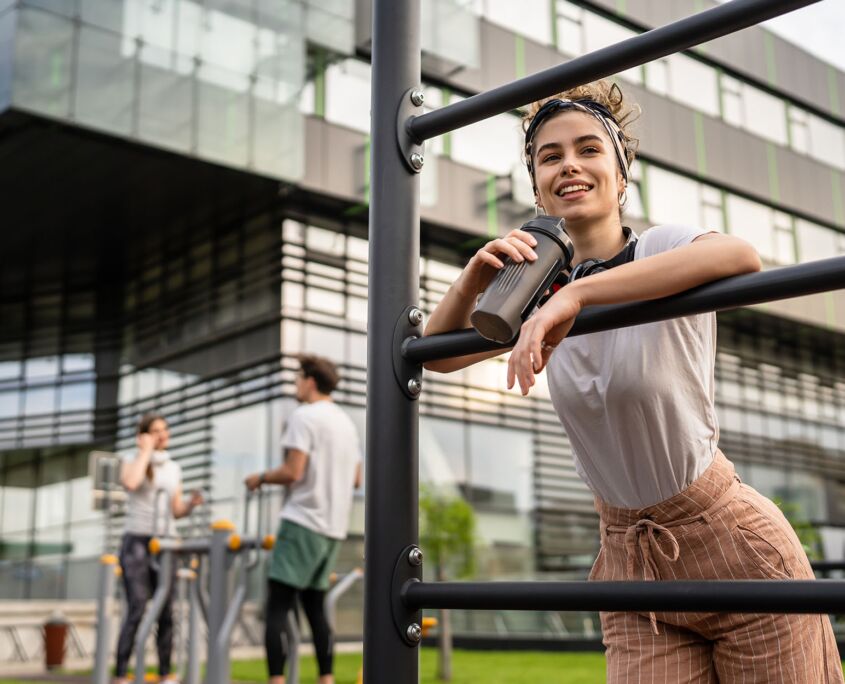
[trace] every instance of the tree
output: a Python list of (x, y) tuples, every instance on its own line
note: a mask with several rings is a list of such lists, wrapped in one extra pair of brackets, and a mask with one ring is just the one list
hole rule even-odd
[[(430, 487), (423, 487), (420, 493), (420, 508), (421, 546), (425, 558), (434, 568), (436, 580), (443, 581), (448, 577), (459, 579), (470, 577), (475, 572), (475, 515), (471, 506), (462, 498), (445, 494)], [(452, 636), (449, 610), (443, 609), (441, 613), (438, 634), (439, 657), (438, 676), (441, 680), (451, 681)]]

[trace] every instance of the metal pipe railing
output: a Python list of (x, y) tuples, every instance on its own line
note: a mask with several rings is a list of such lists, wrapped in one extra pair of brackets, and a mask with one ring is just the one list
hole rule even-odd
[(442, 134), (517, 108), (576, 86), (606, 77), (754, 25), (790, 11), (818, 2), (818, 0), (734, 0), (727, 3), (620, 42), (477, 95), (411, 119), (407, 125), (410, 136), (419, 143)]
[[(667, 298), (617, 305), (588, 307), (576, 319), (569, 337), (707, 312), (724, 310), (845, 288), (845, 256), (841, 256), (749, 274), (725, 278)], [(500, 344), (485, 339), (471, 329), (406, 340), (403, 346), (403, 355), (406, 360), (417, 363), (509, 347), (514, 343)]]
[(845, 580), (741, 580), (733, 581), (713, 580), (709, 581), (637, 581), (491, 582), (474, 583), (452, 582), (429, 583), (409, 581), (402, 588), (401, 599), (411, 609), (429, 608), (450, 609), (504, 610), (627, 611), (672, 611), (758, 613), (845, 613)]

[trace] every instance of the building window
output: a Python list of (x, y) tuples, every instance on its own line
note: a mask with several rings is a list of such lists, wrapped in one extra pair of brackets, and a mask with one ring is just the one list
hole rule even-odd
[(701, 226), (701, 213), (699, 184), (698, 182), (651, 165), (648, 170), (648, 189), (649, 195), (648, 204), (650, 221), (655, 224), (678, 224), (690, 226)]
[(584, 10), (567, 0), (556, 0), (555, 6), (556, 14), (556, 29), (557, 49), (571, 56), (579, 56), (585, 53), (583, 24)]
[(744, 126), (745, 119), (743, 107), (743, 84), (738, 80), (723, 73), (720, 73), (719, 83), (720, 87), (720, 97), (722, 117), (726, 123), (735, 126), (740, 127)]
[(808, 154), (810, 150), (809, 141), (808, 113), (803, 109), (791, 105), (787, 105), (790, 144), (792, 149), (803, 154)]
[(670, 92), (669, 62), (667, 58), (663, 58), (648, 63), (644, 65), (645, 77), (645, 85), (651, 91), (659, 95), (668, 96)]
[(701, 195), (702, 227), (706, 229), (725, 233), (724, 217), (723, 194), (719, 189), (701, 183), (700, 187)]
[[(708, 115), (716, 117), (719, 115), (719, 97), (717, 73), (715, 69), (697, 60), (682, 54), (676, 54), (665, 58), (668, 68), (668, 85), (670, 97), (680, 103), (694, 108)], [(653, 63), (647, 66), (650, 72)]]
[(777, 262), (781, 264), (788, 264), (795, 263), (796, 259), (795, 254), (795, 235), (793, 217), (781, 211), (773, 211), (773, 217), (775, 246), (775, 257)]
[(727, 198), (727, 215), (729, 232), (749, 242), (755, 247), (762, 258), (770, 262), (777, 262), (775, 247), (772, 212), (770, 207), (730, 194)]
[(475, 11), (492, 23), (542, 44), (550, 45), (552, 41), (551, 13), (549, 9), (549, 0), (524, 0), (518, 3), (507, 0), (475, 0)]
[(841, 245), (841, 235), (835, 231), (803, 219), (796, 219), (796, 229), (800, 262), (805, 262), (837, 256)]
[[(592, 52), (621, 42), (640, 34), (588, 11), (584, 16), (583, 21), (586, 52)], [(633, 83), (642, 84), (642, 68), (634, 67), (618, 73), (618, 76)]]
[(815, 115), (808, 115), (809, 144), (810, 154), (815, 158), (837, 168), (845, 170), (845, 130)]
[(781, 145), (787, 144), (785, 105), (784, 101), (761, 90), (745, 84), (743, 91), (745, 110), (747, 118), (745, 124), (747, 130)]

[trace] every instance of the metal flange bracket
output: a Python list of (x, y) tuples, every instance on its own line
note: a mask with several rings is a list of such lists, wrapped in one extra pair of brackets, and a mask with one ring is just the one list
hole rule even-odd
[(418, 307), (413, 305), (408, 307), (403, 311), (395, 325), (393, 339), (393, 368), (396, 379), (405, 395), (411, 399), (418, 399), (422, 389), (422, 365), (405, 360), (403, 353), (403, 347), (407, 340), (419, 338), (422, 334), (423, 313)]
[(407, 168), (414, 173), (420, 173), (424, 163), (424, 143), (416, 141), (410, 133), (408, 125), (411, 118), (422, 113), (422, 106), (424, 99), (421, 87), (414, 87), (403, 93), (397, 113), (397, 140), (401, 156)]
[(403, 587), (409, 582), (417, 582), (422, 580), (422, 553), (417, 545), (409, 545), (400, 554), (395, 566), (390, 589), (392, 616), (396, 627), (404, 643), (412, 647), (418, 646), (422, 637), (422, 613), (420, 609), (413, 610), (407, 607), (401, 599)]

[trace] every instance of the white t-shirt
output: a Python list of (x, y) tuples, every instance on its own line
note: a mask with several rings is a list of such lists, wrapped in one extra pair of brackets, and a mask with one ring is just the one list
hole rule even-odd
[(296, 449), (305, 453), (308, 457), (304, 475), (299, 481), (288, 486), (288, 494), (280, 514), (280, 518), (289, 520), (320, 534), (335, 539), (345, 539), (347, 534), (356, 473), (361, 457), (361, 450), (357, 429), (348, 415), (332, 401), (319, 401), (297, 407), (290, 416), (282, 440), (282, 450)]
[[(546, 369), (552, 401), (574, 449), (576, 471), (598, 497), (613, 506), (637, 509), (668, 499), (687, 487), (709, 466), (717, 450), (719, 430), (714, 404), (714, 374), (716, 343), (716, 314), (709, 313), (566, 338), (553, 354)], [(646, 231), (636, 245), (634, 259), (641, 259), (688, 244), (709, 230), (664, 224)]]
[[(149, 536), (153, 534), (154, 520), (156, 515), (158, 526), (155, 531), (159, 535), (168, 535), (173, 533), (172, 499), (182, 482), (181, 466), (173, 461), (167, 451), (155, 451), (152, 456), (153, 470), (153, 480), (148, 480), (145, 475), (140, 488), (128, 492), (128, 500), (125, 531), (130, 534)], [(137, 451), (123, 456), (124, 463), (133, 461), (137, 456)], [(158, 494), (159, 490), (163, 490), (167, 493)]]

